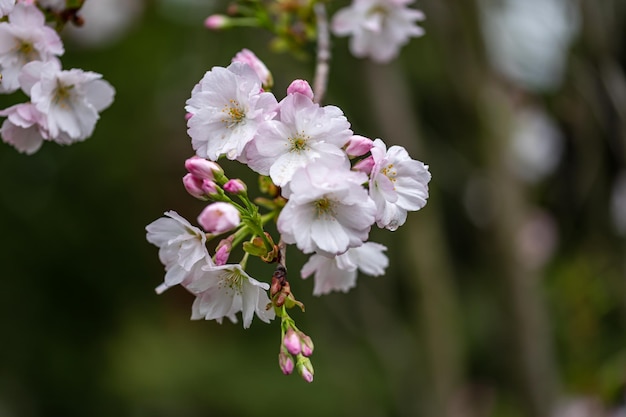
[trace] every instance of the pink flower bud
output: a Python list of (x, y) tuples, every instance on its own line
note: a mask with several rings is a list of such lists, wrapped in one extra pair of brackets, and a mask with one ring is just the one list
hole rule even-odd
[(215, 264), (219, 266), (220, 265), (225, 265), (228, 261), (229, 256), (232, 248), (232, 239), (228, 238), (222, 240), (218, 245), (215, 255)]
[(206, 28), (213, 30), (217, 30), (222, 29), (228, 27), (229, 21), (228, 17), (221, 15), (216, 14), (210, 16), (205, 19), (204, 24)]
[(363, 159), (354, 164), (355, 165), (351, 168), (356, 171), (362, 172), (369, 175), (371, 172), (375, 164), (375, 162), (372, 156)]
[(231, 179), (224, 184), (223, 189), (227, 192), (233, 194), (237, 194), (248, 191), (247, 190), (247, 188), (244, 182), (238, 179)]
[(239, 62), (244, 63), (248, 65), (255, 71), (259, 78), (262, 82), (263, 87), (268, 89), (272, 87), (273, 83), (273, 79), (272, 75), (269, 70), (263, 62), (251, 51), (247, 49), (243, 49), (242, 51), (238, 52), (232, 60), (232, 62)]
[(240, 217), (239, 212), (235, 207), (228, 203), (224, 202), (216, 202), (207, 206), (198, 217), (198, 222), (207, 233), (218, 234), (226, 232), (238, 226), (240, 222)]
[(370, 151), (373, 146), (373, 141), (370, 139), (359, 135), (355, 135), (350, 138), (345, 150), (347, 154), (351, 157), (355, 157), (364, 155)]
[(313, 91), (308, 82), (304, 80), (297, 79), (292, 82), (287, 89), (287, 93), (288, 95), (296, 93), (302, 94), (312, 100), (314, 95)]
[(309, 358), (303, 356), (299, 356), (297, 362), (296, 367), (299, 373), (306, 382), (311, 383), (313, 380), (314, 370), (311, 362)]
[(286, 352), (281, 351), (279, 354), (279, 365), (283, 374), (288, 375), (292, 373), (294, 368), (294, 363), (292, 357)]
[(216, 163), (197, 156), (193, 156), (185, 161), (185, 167), (188, 172), (199, 178), (213, 180), (216, 173), (223, 173), (223, 169)]
[(307, 357), (311, 356), (313, 352), (314, 346), (312, 339), (307, 335), (299, 331), (299, 335), (301, 343), (301, 354)]
[(286, 333), (283, 340), (283, 344), (290, 354), (296, 355), (301, 352), (301, 342), (299, 337), (293, 329), (289, 328)]
[(185, 119), (186, 121), (190, 120), (193, 116), (194, 114), (190, 112), (187, 112), (185, 115)]
[(206, 194), (202, 186), (203, 184), (203, 180), (194, 176), (188, 172), (183, 178), (183, 184), (188, 193), (194, 197), (200, 199), (206, 199)]
[(201, 187), (203, 191), (206, 195), (210, 196), (218, 194), (217, 192), (217, 188), (216, 184), (212, 181), (207, 179), (203, 179), (202, 182)]

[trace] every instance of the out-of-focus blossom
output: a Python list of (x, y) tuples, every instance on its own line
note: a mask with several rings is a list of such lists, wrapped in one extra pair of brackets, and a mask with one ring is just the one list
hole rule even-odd
[(332, 19), (332, 31), (339, 36), (351, 36), (349, 45), (351, 53), (357, 57), (369, 57), (378, 62), (388, 62), (397, 56), (401, 47), (407, 43), (411, 37), (416, 37), (424, 34), (424, 30), (415, 23), (424, 20), (424, 14), (420, 11), (407, 7), (413, 0), (354, 0), (350, 6), (339, 10)]
[(494, 67), (505, 76), (526, 88), (540, 91), (551, 90), (559, 86), (562, 79), (569, 47), (579, 29), (579, 19), (576, 3), (569, 0), (505, 0), (496, 4), (486, 1), (482, 2), (482, 14), (483, 30), (489, 57)]
[(34, 61), (45, 61), (55, 60), (64, 53), (63, 45), (59, 36), (54, 30), (46, 25), (45, 18), (42, 12), (34, 5), (18, 3), (8, 15), (8, 22), (0, 22), (0, 72), (2, 76), (0, 87), (0, 92), (15, 92), (20, 86), (18, 80), (21, 69), (28, 63)]
[(6, 16), (7, 14), (11, 12), (15, 5), (15, 0), (0, 0), (0, 17)]

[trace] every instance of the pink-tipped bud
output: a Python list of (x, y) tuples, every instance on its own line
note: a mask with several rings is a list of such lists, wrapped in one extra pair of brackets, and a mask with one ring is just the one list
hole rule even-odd
[(223, 189), (227, 192), (233, 194), (237, 194), (244, 193), (248, 190), (244, 182), (239, 179), (231, 179), (224, 184)]
[(189, 173), (184, 176), (182, 180), (184, 186), (188, 193), (194, 197), (202, 200), (206, 200), (206, 194), (203, 188), (203, 180)]
[(242, 51), (238, 52), (232, 60), (232, 62), (239, 62), (244, 63), (251, 67), (255, 72), (261, 81), (264, 88), (269, 90), (273, 85), (273, 78), (271, 73), (265, 64), (251, 51), (247, 49), (243, 49)]
[(298, 356), (296, 367), (299, 373), (306, 382), (310, 383), (313, 381), (314, 371), (312, 364), (309, 358), (302, 356)]
[(212, 181), (207, 179), (203, 179), (202, 182), (201, 187), (203, 191), (206, 195), (211, 196), (218, 194), (217, 187), (217, 185)]
[(219, 266), (220, 265), (225, 265), (228, 261), (230, 253), (232, 249), (232, 242), (234, 235), (232, 235), (228, 238), (223, 240), (218, 244), (217, 249), (215, 255), (215, 264)]
[(185, 115), (185, 119), (186, 121), (190, 120), (193, 116), (194, 114), (190, 112), (187, 112)]
[(289, 95), (299, 93), (307, 97), (312, 100), (314, 96), (313, 90), (309, 84), (306, 80), (297, 79), (292, 82), (287, 89), (287, 94)]
[(314, 346), (312, 339), (307, 335), (301, 332), (299, 332), (299, 336), (301, 343), (301, 354), (307, 357), (311, 356), (313, 354)]
[(229, 26), (229, 17), (222, 15), (216, 14), (210, 16), (205, 19), (204, 24), (207, 29), (216, 30), (225, 28)]
[(290, 375), (293, 371), (295, 366), (292, 357), (287, 352), (281, 351), (279, 354), (279, 365), (282, 372), (286, 375)]
[(185, 161), (185, 167), (188, 172), (199, 178), (204, 179), (213, 180), (216, 173), (223, 174), (223, 169), (216, 163), (203, 158), (197, 156), (193, 156)]
[(362, 172), (369, 175), (371, 172), (375, 164), (375, 162), (372, 156), (363, 159), (354, 164), (355, 165), (351, 168), (356, 171)]
[(301, 342), (299, 337), (295, 331), (291, 328), (289, 328), (286, 333), (283, 340), (283, 344), (290, 354), (296, 355), (301, 352)]
[(240, 217), (239, 212), (235, 207), (228, 203), (224, 202), (216, 202), (207, 206), (198, 217), (198, 222), (206, 232), (214, 234), (220, 234), (231, 230), (240, 224)]
[(359, 135), (355, 135), (350, 138), (345, 150), (347, 154), (351, 157), (356, 157), (364, 155), (370, 151), (373, 146), (374, 142), (370, 139)]

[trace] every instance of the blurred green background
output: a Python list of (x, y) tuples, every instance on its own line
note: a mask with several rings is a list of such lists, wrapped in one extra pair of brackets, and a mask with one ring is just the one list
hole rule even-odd
[[(381, 66), (350, 56), (347, 40), (334, 38), (327, 102), (341, 107), (357, 133), (407, 147), (413, 157), (431, 165), (430, 202), (395, 233), (373, 230), (371, 239), (389, 246), (390, 266), (385, 277), (362, 277), (350, 293), (312, 297), (312, 282), (296, 278), (305, 257), (289, 251), (292, 290), (307, 307), (306, 314), (294, 313), (299, 326), (315, 340), (315, 381), (309, 386), (296, 375), (284, 377), (278, 368), (279, 326), (255, 320), (249, 330), (233, 324), (189, 320), (193, 296), (176, 287), (157, 297), (153, 291), (165, 275), (155, 247), (146, 242), (144, 226), (172, 209), (194, 222), (204, 204), (187, 195), (181, 183), (185, 159), (193, 154), (184, 119), (184, 104), (194, 84), (214, 65), (225, 66), (242, 47), (252, 49), (273, 72), (279, 99), (293, 78), (312, 79), (314, 63), (269, 50), (270, 35), (251, 29), (214, 33), (202, 28), (204, 17), (225, 10), (228, 3), (198, 0), (122, 1), (87, 0), (107, 7), (114, 17), (104, 13), (86, 19), (86, 27), (100, 19), (117, 22), (130, 18), (127, 29), (93, 46), (86, 35), (67, 39), (63, 65), (99, 72), (117, 88), (116, 102), (102, 114), (93, 138), (66, 148), (48, 142), (33, 156), (22, 155), (3, 143), (0, 151), (0, 417), (77, 416), (187, 417), (204, 416), (418, 416), (449, 417), (500, 416), (613, 417), (625, 415), (626, 349), (626, 34), (626, 3), (620, 0), (538, 1), (420, 0), (417, 6), (427, 14), (425, 37), (412, 40), (395, 62)], [(272, 268), (256, 265), (252, 276), (268, 282)], [(241, 167), (231, 164), (227, 173), (254, 181)], [(16, 95), (2, 98), (3, 107), (24, 99)], [(330, 12), (348, 3), (330, 3)]]

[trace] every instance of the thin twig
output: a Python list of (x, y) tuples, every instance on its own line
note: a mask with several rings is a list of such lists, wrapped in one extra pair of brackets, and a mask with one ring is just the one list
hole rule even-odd
[(317, 24), (317, 60), (313, 85), (315, 103), (321, 103), (327, 88), (330, 56), (330, 40), (327, 15), (325, 7), (322, 3), (316, 3), (314, 6)]

